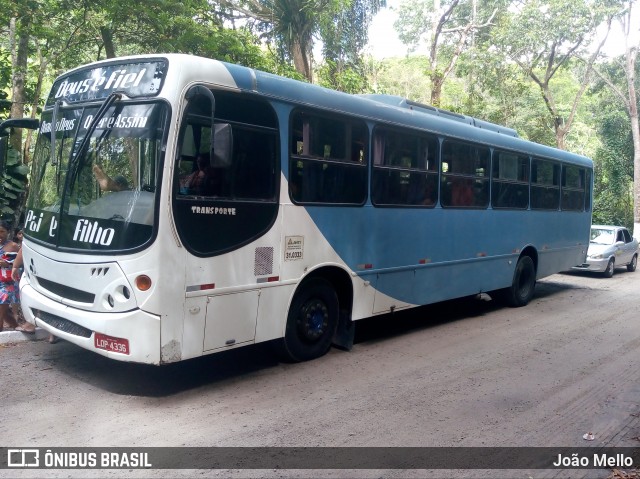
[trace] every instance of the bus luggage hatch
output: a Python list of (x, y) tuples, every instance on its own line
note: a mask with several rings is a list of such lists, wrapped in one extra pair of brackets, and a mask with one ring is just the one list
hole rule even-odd
[(207, 297), (207, 309), (205, 321), (204, 351), (234, 346), (241, 343), (253, 342), (255, 338), (255, 333), (259, 299), (259, 290), (216, 296)]

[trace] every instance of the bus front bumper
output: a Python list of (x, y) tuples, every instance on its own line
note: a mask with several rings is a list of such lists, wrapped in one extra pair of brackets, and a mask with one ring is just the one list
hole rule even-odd
[(56, 302), (38, 292), (28, 283), (21, 282), (21, 306), (26, 320), (58, 337), (86, 349), (115, 360), (151, 364), (160, 364), (160, 317), (137, 309), (122, 313), (99, 313), (82, 310)]

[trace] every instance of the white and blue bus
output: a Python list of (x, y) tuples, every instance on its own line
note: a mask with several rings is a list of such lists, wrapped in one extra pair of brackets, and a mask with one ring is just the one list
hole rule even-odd
[(271, 340), (290, 361), (308, 360), (325, 354), (332, 344), (351, 347), (355, 320), (486, 291), (499, 294), (516, 307), (529, 303), (538, 279), (584, 262), (591, 224), (592, 163), (588, 158), (526, 141), (508, 128), (390, 96), (353, 96), (235, 65), (193, 56), (168, 54), (127, 57), (82, 66), (55, 79), (39, 125), (25, 220), (24, 273), (21, 283), (22, 305), (27, 320), (70, 342), (113, 359), (154, 364), (168, 363)]

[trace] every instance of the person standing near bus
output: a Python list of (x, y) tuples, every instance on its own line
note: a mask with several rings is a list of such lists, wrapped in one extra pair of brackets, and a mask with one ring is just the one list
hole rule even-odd
[[(22, 250), (20, 247), (15, 258), (12, 265), (11, 274), (12, 279), (15, 283), (17, 289), (23, 269), (23, 259)], [(49, 334), (48, 342), (52, 344), (58, 342), (58, 338), (52, 334)], [(35, 333), (35, 326), (25, 323), (32, 327)]]
[[(16, 257), (13, 263), (11, 271), (11, 277), (15, 284), (17, 289), (19, 289), (18, 286), (23, 269), (23, 260), (22, 249), (20, 248), (17, 253)], [(58, 342), (59, 338), (50, 333), (48, 340), (49, 343), (53, 344)], [(28, 323), (24, 323), (31, 327), (33, 332), (35, 332), (35, 326)], [(28, 330), (24, 332), (29, 332)]]
[[(15, 319), (20, 327), (26, 329), (25, 333), (26, 332), (35, 332), (35, 327), (26, 321), (23, 315), (19, 301), (11, 305), (12, 310), (14, 319)], [(20, 255), (22, 246), (23, 236), (23, 229), (20, 225), (14, 229), (13, 238), (12, 237), (13, 242), (17, 244), (18, 248), (18, 255)], [(19, 278), (15, 281), (17, 290), (19, 293), (19, 286), (18, 284)]]
[(11, 309), (13, 304), (19, 303), (19, 289), (16, 283), (12, 277), (12, 268), (20, 248), (18, 244), (8, 239), (10, 228), (9, 224), (5, 221), (0, 221), (0, 332), (3, 328), (5, 323), (17, 331), (31, 334), (35, 333), (35, 328), (30, 324), (20, 325), (14, 316)]

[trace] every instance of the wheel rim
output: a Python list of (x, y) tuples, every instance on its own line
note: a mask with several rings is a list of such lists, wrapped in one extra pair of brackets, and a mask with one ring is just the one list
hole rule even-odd
[(608, 273), (606, 274), (611, 274), (613, 272), (614, 266), (613, 260), (610, 260), (608, 264), (606, 272)]
[(321, 338), (327, 329), (329, 322), (329, 311), (325, 303), (318, 299), (311, 299), (304, 304), (300, 310), (297, 321), (297, 325), (299, 334), (302, 339), (308, 342), (314, 342)]

